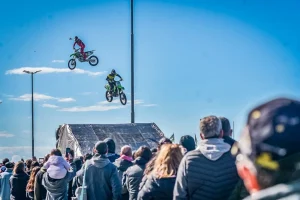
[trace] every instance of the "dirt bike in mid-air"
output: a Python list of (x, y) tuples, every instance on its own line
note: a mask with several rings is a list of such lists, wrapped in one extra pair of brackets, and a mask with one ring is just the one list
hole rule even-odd
[(119, 97), (120, 99), (120, 101), (122, 105), (126, 105), (127, 101), (127, 98), (124, 92), (125, 88), (121, 85), (120, 81), (115, 81), (115, 87), (116, 88), (112, 89), (111, 95), (109, 91), (111, 90), (110, 85), (108, 84), (105, 85), (106, 91), (107, 89), (106, 94), (106, 98), (108, 102), (112, 102), (113, 101), (113, 97)]
[(97, 56), (93, 55), (95, 50), (85, 52), (86, 58), (86, 60), (84, 60), (83, 56), (80, 51), (80, 47), (79, 49), (75, 49), (75, 53), (71, 54), (70, 57), (73, 57), (69, 60), (68, 65), (69, 69), (73, 70), (74, 69), (76, 68), (76, 59), (81, 62), (90, 62), (88, 63), (92, 66), (96, 66), (97, 65), (99, 61)]

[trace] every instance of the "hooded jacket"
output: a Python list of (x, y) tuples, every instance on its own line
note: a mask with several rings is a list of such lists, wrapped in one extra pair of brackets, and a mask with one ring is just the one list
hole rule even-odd
[(297, 181), (292, 183), (286, 184), (279, 184), (274, 186), (260, 191), (255, 193), (248, 197), (243, 200), (296, 200), (300, 199), (300, 180)]
[(6, 169), (6, 171), (0, 174), (0, 199), (3, 200), (10, 200), (10, 178), (12, 175), (12, 169)]
[(50, 156), (47, 162), (44, 164), (44, 168), (47, 169), (47, 172), (51, 178), (56, 179), (61, 179), (65, 177), (67, 173), (67, 172), (70, 168), (70, 164), (61, 156)]
[(85, 182), (87, 189), (87, 196), (89, 200), (121, 200), (121, 195), (122, 189), (121, 182), (119, 179), (116, 167), (109, 160), (106, 156), (102, 155), (98, 155), (96, 154), (86, 166), (85, 178), (84, 175), (84, 169), (79, 170), (76, 176), (81, 176)]
[(11, 194), (10, 197), (11, 200), (27, 200), (26, 195), (26, 189), (27, 183), (29, 179), (29, 177), (24, 171), (23, 173), (15, 174), (10, 177)]
[(66, 176), (62, 179), (54, 179), (49, 176), (48, 172), (44, 173), (43, 176), (42, 184), (45, 188), (47, 191), (46, 200), (67, 200), (68, 198), (67, 190), (68, 188), (68, 183), (75, 177), (76, 173), (76, 168), (75, 164), (71, 164), (71, 170), (67, 172)]
[(114, 164), (117, 168), (118, 172), (118, 175), (121, 182), (122, 180), (123, 174), (129, 167), (133, 165), (134, 164), (130, 161), (120, 158), (118, 158), (114, 163)]
[(174, 189), (174, 200), (192, 199), (211, 200), (228, 199), (239, 179), (235, 163), (235, 159), (229, 151), (231, 147), (222, 140), (224, 139), (214, 138), (205, 140), (201, 140), (199, 147), (195, 150), (190, 152), (185, 155), (180, 164)]
[(145, 165), (146, 165), (148, 161), (141, 157), (138, 157), (133, 163), (134, 165), (128, 168), (126, 172), (124, 174), (122, 182), (126, 187), (129, 193), (129, 199), (132, 200), (136, 200), (138, 195), (139, 190), (139, 186), (142, 180), (144, 171), (145, 169)]
[(138, 200), (172, 200), (173, 198), (173, 191), (176, 179), (176, 176), (164, 178), (157, 178), (150, 174), (147, 178), (145, 183), (138, 193)]

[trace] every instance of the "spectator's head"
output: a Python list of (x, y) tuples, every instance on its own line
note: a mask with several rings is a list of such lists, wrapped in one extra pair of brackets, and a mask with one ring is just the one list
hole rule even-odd
[(62, 154), (60, 150), (58, 149), (53, 149), (50, 154), (50, 156), (62, 156)]
[(232, 135), (232, 131), (230, 123), (228, 119), (224, 117), (219, 117), (219, 118), (221, 121), (222, 125), (223, 135), (226, 136), (231, 137)]
[(86, 162), (86, 161), (91, 159), (92, 158), (92, 154), (88, 153), (86, 154), (85, 154), (84, 158), (84, 162)]
[(188, 152), (196, 149), (196, 146), (195, 141), (193, 137), (189, 135), (184, 135), (186, 136), (182, 136), (180, 140), (179, 144), (183, 146), (187, 151)]
[(132, 157), (132, 150), (130, 146), (128, 145), (126, 145), (122, 147), (121, 150), (121, 155), (126, 155), (124, 156)]
[(82, 167), (82, 162), (80, 158), (76, 158), (75, 157), (74, 162), (76, 166), (76, 170), (79, 171)]
[(8, 160), (10, 159), (6, 158), (2, 160), (2, 164), (5, 166), (6, 163), (10, 161)]
[(96, 154), (103, 155), (107, 154), (108, 150), (108, 147), (106, 142), (102, 141), (98, 141), (95, 145), (94, 150)]
[(30, 170), (31, 170), (35, 167), (39, 167), (39, 163), (37, 161), (33, 161), (31, 164)]
[(17, 174), (26, 173), (24, 172), (25, 168), (25, 164), (21, 161), (20, 161), (16, 163), (13, 170), (13, 174)]
[[(34, 187), (35, 179), (36, 175), (40, 169), (41, 168), (37, 166), (33, 168), (31, 172), (30, 178), (28, 182), (26, 187), (26, 191), (29, 192), (34, 191)], [(36, 162), (35, 160), (34, 162)]]
[(250, 193), (282, 183), (287, 183), (299, 178), (300, 154), (300, 147), (299, 143), (300, 139), (300, 102), (293, 100), (280, 98), (270, 101), (257, 107), (250, 112), (248, 116), (247, 124), (239, 142), (232, 147), (232, 154), (237, 155), (237, 168), (240, 176), (244, 181), (245, 185)]
[(33, 156), (32, 159), (32, 161), (37, 161), (37, 160), (36, 156)]
[(162, 145), (167, 144), (172, 144), (172, 141), (168, 138), (164, 137), (160, 139), (158, 146), (158, 151), (161, 149)]
[(106, 138), (104, 141), (107, 145), (108, 149), (108, 153), (115, 153), (116, 146), (114, 140), (110, 138)]
[(152, 157), (152, 153), (149, 147), (146, 146), (142, 146), (138, 148), (138, 149), (135, 153), (135, 158), (136, 158), (140, 157), (144, 159), (148, 162)]
[(200, 135), (202, 139), (218, 138), (222, 138), (223, 136), (222, 126), (221, 121), (218, 117), (214, 116), (207, 116), (200, 120)]
[(7, 162), (5, 165), (6, 169), (13, 169), (14, 168), (14, 164), (11, 162)]
[(32, 162), (32, 160), (31, 159), (27, 159), (25, 162), (26, 168), (29, 170), (31, 166)]
[(155, 161), (153, 172), (158, 178), (170, 177), (176, 175), (178, 170), (179, 165), (183, 156), (181, 147), (177, 144), (166, 144), (162, 146), (161, 150), (158, 154)]
[(44, 156), (43, 164), (47, 162), (50, 156), (50, 154), (48, 154)]

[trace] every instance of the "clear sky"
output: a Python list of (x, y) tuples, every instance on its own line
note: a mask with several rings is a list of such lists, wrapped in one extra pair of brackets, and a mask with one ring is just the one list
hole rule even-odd
[[(296, 0), (208, 0), (135, 0), (135, 40), (136, 122), (155, 122), (168, 137), (174, 132), (176, 139), (185, 134), (194, 134), (199, 132), (198, 126), (200, 118), (212, 114), (226, 117), (235, 122), (235, 137), (237, 138), (250, 108), (264, 100), (278, 96), (299, 97), (300, 73), (300, 28), (298, 24), (300, 19), (300, 2)], [(0, 158), (16, 155), (28, 158), (31, 154), (31, 104), (30, 100), (31, 88), (30, 76), (21, 72), (25, 69), (42, 68), (44, 73), (35, 74), (35, 118), (36, 156), (41, 157), (55, 146), (55, 131), (61, 123), (130, 123), (130, 106), (122, 106), (118, 103), (105, 104), (105, 76), (113, 68), (123, 76), (126, 94), (130, 98), (130, 0), (75, 0), (29, 1), (17, 0), (1, 2), (0, 23), (0, 98), (3, 102), (0, 106)], [(72, 52), (72, 41), (67, 39), (76, 35), (84, 41), (87, 50), (95, 49), (100, 62), (98, 66), (92, 67), (85, 63), (78, 63), (77, 70), (71, 72), (67, 67), (69, 56)]]

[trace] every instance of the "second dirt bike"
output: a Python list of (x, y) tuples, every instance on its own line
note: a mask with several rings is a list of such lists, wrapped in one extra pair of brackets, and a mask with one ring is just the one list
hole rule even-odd
[(111, 89), (109, 84), (106, 84), (105, 87), (107, 91), (106, 92), (106, 98), (108, 102), (112, 102), (113, 101), (113, 97), (119, 97), (120, 99), (120, 101), (122, 105), (126, 105), (127, 101), (127, 98), (124, 92), (125, 88), (121, 85), (120, 81), (115, 81), (115, 87), (116, 88), (112, 89), (111, 95), (110, 93)]
[(80, 49), (76, 49), (74, 53), (69, 56), (72, 57), (69, 61), (68, 64), (69, 70), (70, 68), (72, 70), (76, 68), (76, 59), (81, 62), (90, 62), (88, 63), (92, 66), (96, 66), (98, 64), (99, 60), (97, 56), (93, 55), (95, 50), (85, 52), (86, 57), (85, 61), (83, 57), (83, 56), (80, 51)]

